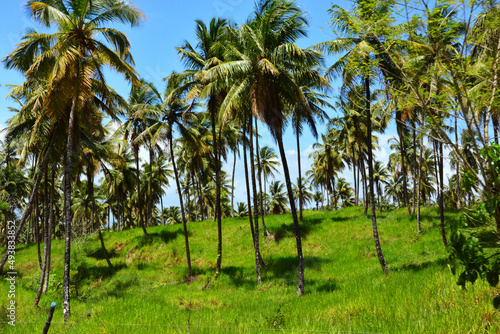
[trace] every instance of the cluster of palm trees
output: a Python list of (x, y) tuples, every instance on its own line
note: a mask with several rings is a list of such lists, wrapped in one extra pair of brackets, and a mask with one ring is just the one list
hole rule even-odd
[[(443, 243), (447, 245), (444, 220), (444, 206), (459, 207), (498, 193), (497, 171), (492, 166), (492, 156), (481, 159), (481, 149), (490, 145), (489, 129), (491, 125), (498, 145), (498, 61), (500, 56), (496, 16), (498, 5), (487, 5), (469, 28), (450, 4), (422, 5), (422, 14), (403, 24), (394, 25), (395, 2), (356, 0), (351, 11), (333, 4), (330, 14), (340, 37), (305, 49), (295, 43), (307, 34), (308, 18), (294, 0), (259, 0), (245, 24), (238, 25), (216, 17), (208, 23), (196, 21), (196, 42), (186, 41), (176, 49), (186, 69), (167, 76), (165, 92), (142, 80), (135, 70), (128, 37), (107, 24), (117, 21), (137, 27), (146, 16), (131, 3), (112, 0), (46, 0), (26, 2), (33, 20), (56, 30), (52, 33), (28, 32), (16, 49), (3, 60), (5, 65), (24, 74), (24, 84), (14, 87), (10, 95), (20, 106), (9, 122), (0, 168), (0, 214), (11, 220), (22, 211), (16, 232), (16, 241), (37, 242), (41, 271), (39, 295), (46, 290), (50, 271), (50, 241), (52, 236), (65, 237), (63, 311), (65, 320), (70, 314), (69, 283), (71, 237), (98, 232), (104, 254), (106, 250), (100, 229), (104, 226), (115, 231), (140, 227), (148, 239), (148, 227), (175, 222), (183, 225), (189, 282), (192, 277), (188, 222), (211, 218), (217, 223), (218, 245), (216, 276), (221, 272), (223, 255), (222, 218), (231, 216), (248, 217), (255, 255), (257, 283), (261, 282), (260, 228), (264, 235), (271, 235), (265, 224), (265, 215), (291, 212), (296, 242), (298, 275), (297, 294), (304, 294), (304, 267), (300, 224), (304, 207), (309, 204), (328, 209), (364, 204), (366, 215), (370, 209), (375, 244), (382, 269), (389, 273), (378, 238), (376, 207), (388, 206), (389, 200), (416, 215), (420, 233), (420, 207), (435, 198), (440, 208)], [(387, 168), (372, 156), (379, 143), (375, 133), (384, 133), (394, 118), (397, 130)], [(284, 130), (289, 124), (295, 134), (299, 160), (297, 182), (292, 184), (283, 139)], [(305, 124), (320, 142), (313, 145), (311, 170), (302, 173), (300, 139)], [(115, 70), (132, 84), (128, 99), (118, 95), (105, 81), (104, 68)], [(247, 201), (234, 204), (235, 162), (243, 160)], [(260, 147), (259, 129), (264, 125), (275, 141), (281, 162), (270, 146)], [(179, 207), (163, 208), (163, 199), (172, 180), (178, 196)], [(457, 173), (444, 185), (444, 146), (451, 147), (450, 164)], [(331, 104), (327, 95), (334, 77), (343, 79), (337, 103)], [(353, 187), (339, 174), (346, 168), (352, 171)], [(284, 181), (270, 182), (281, 164)], [(327, 120), (327, 132), (319, 136), (316, 124)], [(231, 156), (234, 163), (231, 175), (222, 168)], [(335, 63), (325, 67), (328, 54), (339, 56)], [(337, 116), (329, 118), (326, 109), (335, 108)], [(148, 160), (141, 164), (140, 152), (147, 152)], [(500, 209), (494, 217), (500, 227)], [(459, 134), (458, 122), (466, 129)], [(44, 251), (39, 250), (43, 233)], [(19, 172), (16, 166), (23, 166), (26, 172)]]

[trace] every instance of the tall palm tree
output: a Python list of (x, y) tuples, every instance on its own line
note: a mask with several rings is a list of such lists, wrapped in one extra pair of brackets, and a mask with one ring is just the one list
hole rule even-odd
[(199, 92), (204, 88), (208, 88), (207, 99), (207, 110), (210, 115), (210, 119), (212, 134), (213, 155), (215, 166), (216, 199), (215, 208), (217, 216), (216, 218), (218, 227), (218, 254), (217, 259), (216, 272), (220, 274), (222, 261), (222, 224), (220, 174), (221, 170), (221, 157), (218, 133), (221, 134), (221, 131), (217, 132), (217, 127), (222, 128), (224, 123), (219, 122), (218, 111), (224, 97), (225, 92), (213, 87), (211, 82), (204, 76), (205, 72), (223, 61), (223, 44), (225, 40), (227, 21), (213, 18), (208, 26), (203, 22), (197, 19), (196, 33), (198, 45), (194, 48), (187, 40), (182, 47), (176, 48), (182, 60), (190, 69), (185, 73), (192, 77), (191, 84), (192, 88), (188, 96), (191, 98), (199, 98)]
[(330, 9), (333, 25), (339, 28), (345, 36), (334, 40), (318, 44), (315, 48), (331, 54), (342, 54), (339, 60), (327, 70), (327, 75), (341, 74), (343, 81), (343, 86), (350, 89), (358, 84), (363, 85), (367, 133), (366, 140), (367, 145), (368, 165), (372, 226), (375, 244), (380, 264), (385, 274), (389, 273), (389, 269), (385, 261), (379, 239), (375, 208), (373, 176), (372, 127), (371, 111), (372, 107), (371, 92), (371, 84), (376, 70), (380, 69), (383, 75), (389, 76), (395, 73), (394, 67), (383, 52), (389, 48), (383, 46), (386, 40), (387, 31), (391, 26), (392, 1), (377, 1), (357, 0), (352, 12), (335, 5)]
[[(56, 33), (38, 33), (32, 31), (26, 35), (23, 42), (8, 57), (7, 66), (22, 69), (27, 62), (34, 65), (24, 74), (29, 78), (36, 78), (51, 72), (48, 91), (44, 104), (50, 116), (63, 116), (68, 119), (65, 167), (64, 205), (66, 232), (65, 262), (63, 292), (63, 309), (64, 321), (70, 316), (69, 289), (71, 227), (71, 177), (74, 147), (77, 143), (75, 137), (79, 122), (85, 119), (84, 106), (91, 100), (98, 99), (107, 113), (113, 113), (106, 99), (110, 92), (103, 82), (102, 66), (108, 66), (125, 75), (126, 80), (135, 80), (135, 72), (130, 65), (133, 61), (129, 50), (130, 42), (124, 34), (114, 29), (107, 28), (106, 24), (117, 20), (134, 26), (139, 24), (145, 16), (131, 4), (113, 0), (73, 0), (69, 1), (57, 0), (27, 1), (27, 7), (34, 20), (48, 27), (57, 27)], [(40, 47), (50, 45), (51, 53), (42, 53)], [(101, 37), (111, 44), (111, 48), (101, 41)]]
[(383, 190), (382, 185), (385, 184), (386, 180), (389, 176), (387, 169), (384, 166), (381, 161), (375, 161), (375, 163), (373, 169), (373, 174), (374, 182), (377, 193), (378, 199), (379, 211), (382, 212), (382, 208), (380, 199), (383, 194)]
[(302, 76), (310, 75), (314, 77), (316, 73), (310, 69), (321, 64), (321, 54), (312, 50), (299, 48), (295, 43), (299, 37), (306, 36), (307, 19), (295, 1), (281, 0), (262, 0), (256, 3), (256, 7), (247, 24), (243, 24), (240, 28), (231, 30), (230, 45), (226, 49), (225, 62), (212, 68), (209, 72), (210, 77), (214, 83), (230, 83), (225, 100), (221, 106), (221, 119), (228, 119), (238, 112), (246, 112), (239, 107), (246, 101), (250, 101), (252, 114), (249, 118), (256, 116), (268, 126), (273, 137), (277, 142), (280, 152), (293, 220), (296, 239), (298, 260), (298, 283), (297, 294), (302, 296), (304, 289), (304, 267), (299, 224), (293, 197), (293, 191), (282, 137), (285, 123), (284, 106), (300, 103), (306, 106), (307, 100), (294, 78), (294, 73), (298, 73)]

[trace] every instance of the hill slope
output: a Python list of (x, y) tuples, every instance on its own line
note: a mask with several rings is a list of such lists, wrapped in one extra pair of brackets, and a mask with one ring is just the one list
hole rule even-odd
[[(256, 286), (253, 248), (247, 219), (227, 219), (223, 221), (223, 274), (214, 278), (217, 244), (216, 224), (211, 221), (189, 224), (191, 253), (196, 280), (190, 284), (183, 282), (187, 272), (181, 225), (147, 228), (153, 238), (145, 240), (140, 229), (104, 234), (106, 245), (112, 256), (111, 261), (117, 270), (114, 274), (103, 261), (97, 236), (74, 240), (72, 248), (72, 276), (71, 323), (62, 325), (61, 297), (64, 241), (53, 241), (52, 269), (49, 293), (41, 297), (40, 308), (32, 307), (39, 278), (35, 246), (18, 246), (15, 266), (18, 272), (16, 299), (18, 303), (15, 329), (6, 324), (7, 298), (2, 297), (0, 311), (0, 332), (30, 333), (41, 332), (51, 301), (58, 303), (50, 333), (187, 333), (189, 328), (191, 333), (256, 333), (282, 329), (315, 331), (334, 331), (384, 333), (446, 333), (481, 332), (498, 329), (499, 318), (490, 302), (496, 291), (480, 281), (464, 292), (458, 287), (446, 264), (446, 252), (439, 235), (437, 209), (424, 209), (423, 234), (416, 234), (416, 223), (401, 210), (379, 214), (379, 227), (383, 250), (392, 273), (386, 278), (377, 260), (369, 219), (363, 216), (361, 208), (351, 208), (336, 212), (307, 211), (302, 225), (305, 262), (306, 294), (296, 298), (296, 252), (290, 215), (266, 217), (266, 223), (276, 240), (262, 239), (261, 250), (268, 269), (263, 271), (263, 285)], [(3, 279), (0, 285), (1, 294), (7, 296), (8, 283)], [(458, 213), (448, 213), (447, 220), (458, 219)]]

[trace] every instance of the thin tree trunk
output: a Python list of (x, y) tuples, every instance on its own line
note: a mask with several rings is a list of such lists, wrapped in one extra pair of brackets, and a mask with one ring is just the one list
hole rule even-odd
[(148, 213), (147, 222), (148, 226), (153, 226), (152, 222), (153, 204), (152, 184), (153, 178), (153, 170), (154, 152), (151, 146), (149, 149), (149, 160), (150, 168), (149, 179), (148, 200)]
[(374, 192), (373, 185), (374, 187), (373, 169), (372, 144), (371, 121), (371, 111), (370, 88), (369, 77), (365, 77), (366, 103), (367, 127), (367, 136), (368, 164), (370, 201), (371, 207), (371, 216), (373, 233), (375, 244), (376, 250), (379, 260), (381, 266), (384, 272), (387, 274), (389, 273), (389, 269), (385, 261), (379, 239), (376, 215)]
[(247, 147), (245, 138), (246, 132), (246, 124), (242, 127), (244, 128), (243, 135), (243, 163), (245, 166), (245, 182), (247, 190), (248, 218), (250, 222), (250, 231), (252, 234), (252, 241), (253, 247), (255, 254), (255, 272), (257, 276), (257, 282), (259, 285), (262, 281), (260, 274), (260, 249), (254, 246), (259, 245), (255, 243), (255, 230), (253, 224), (252, 201), (250, 194), (250, 179), (248, 175), (248, 166), (247, 151)]
[(299, 130), (297, 127), (296, 132), (297, 156), (298, 158), (298, 186), (299, 192), (298, 196), (299, 210), (299, 220), (302, 221), (303, 219), (303, 194), (302, 183), (301, 162), (300, 139), (299, 132)]
[(186, 219), (185, 215), (182, 194), (178, 174), (174, 156), (173, 141), (172, 135), (173, 134), (169, 133), (168, 138), (170, 149), (170, 153), (172, 165), (174, 172), (175, 179), (179, 198), (181, 212), (182, 218), (183, 226), (185, 241), (186, 254), (188, 269), (188, 281), (192, 280), (193, 276), (191, 264), (190, 252), (188, 234)]
[(355, 191), (355, 206), (358, 206), (358, 195), (356, 174), (356, 164), (357, 163), (353, 162), (353, 176)]
[(69, 294), (70, 282), (71, 244), (71, 227), (72, 223), (71, 200), (71, 191), (72, 187), (71, 180), (73, 155), (74, 137), (74, 132), (76, 124), (76, 111), (78, 98), (76, 96), (73, 101), (70, 113), (68, 127), (68, 137), (67, 142), (64, 175), (64, 210), (65, 232), (65, 244), (64, 263), (63, 286), (63, 318), (65, 323), (71, 313), (70, 310), (70, 298)]
[(213, 148), (213, 153), (215, 165), (215, 179), (216, 187), (215, 210), (216, 215), (213, 219), (217, 221), (218, 243), (217, 253), (216, 276), (221, 272), (222, 254), (222, 223), (221, 200), (221, 191), (220, 168), (220, 154), (219, 150), (217, 134), (216, 129), (217, 124), (216, 121), (216, 102), (215, 97), (211, 97), (209, 101), (209, 111), (211, 119), (212, 138)]
[(232, 174), (232, 178), (231, 185), (232, 183), (231, 190), (231, 217), (235, 218), (234, 217), (234, 193), (235, 187), (234, 189), (235, 174), (236, 164), (237, 150), (234, 151), (233, 165)]
[(417, 188), (415, 175), (416, 175), (417, 164), (416, 149), (416, 125), (414, 121), (413, 124), (413, 173), (412, 171), (413, 177), (413, 195), (412, 206), (412, 210), (411, 214), (413, 215), (415, 214), (416, 202), (416, 188)]
[[(252, 185), (253, 203), (254, 217), (255, 221), (254, 226), (254, 239), (255, 249), (260, 251), (259, 244), (259, 237), (260, 239), (259, 230), (259, 206), (257, 194), (256, 178), (255, 173), (254, 161), (253, 138), (252, 115), (250, 115), (248, 127), (249, 137), (249, 146), (250, 168)], [(261, 283), (260, 266), (259, 268), (259, 272), (257, 276), (257, 282), (260, 286)], [(259, 263), (259, 258), (260, 257), (256, 256), (256, 262)]]
[[(457, 202), (457, 208), (460, 209), (461, 207), (461, 196), (460, 175), (460, 159), (456, 158), (456, 170), (457, 180), (456, 184)], [(493, 117), (494, 130), (495, 142), (498, 146), (498, 132), (497, 134), (498, 119), (497, 117)], [(455, 140), (457, 149), (459, 147), (458, 130), (458, 126), (457, 121), (458, 117), (455, 117)], [(456, 152), (457, 156), (460, 152)]]
[(420, 139), (420, 150), (419, 155), (418, 176), (418, 180), (417, 185), (418, 183), (417, 196), (417, 227), (418, 233), (422, 233), (421, 226), (421, 212), (420, 208), (421, 204), (421, 183), (422, 171), (423, 153), (424, 149), (423, 138), (423, 134)]
[(287, 187), (289, 199), (290, 207), (294, 225), (294, 232), (296, 240), (297, 253), (298, 257), (298, 278), (297, 295), (299, 296), (303, 295), (305, 283), (304, 282), (304, 265), (302, 249), (300, 230), (299, 223), (296, 210), (295, 205), (289, 172), (287, 161), (283, 144), (282, 138), (282, 134), (280, 132), (276, 139), (278, 143), (279, 148), (282, 162), (283, 169), (285, 176), (285, 182)]
[(40, 212), (38, 200), (37, 196), (35, 207), (36, 206), (34, 223), (33, 228), (34, 226), (34, 239), (37, 245), (37, 251), (39, 266), (41, 270), (42, 268), (42, 260), (41, 256), (40, 239), (40, 229), (39, 220)]
[(44, 283), (42, 292), (45, 293), (47, 292), (49, 282), (51, 265), (51, 243), (54, 224), (53, 225), (54, 219), (54, 209), (55, 175), (56, 163), (54, 163), (52, 169), (51, 183), (50, 200), (50, 205), (48, 227), (48, 233), (46, 242), (47, 244), (47, 251), (46, 262)]
[[(96, 208), (94, 193), (94, 178), (91, 174), (91, 171), (90, 171), (87, 166), (87, 177), (88, 183), (87, 181), (88, 192), (91, 202), (91, 224), (93, 228), (95, 224)], [(111, 263), (106, 249), (105, 246), (100, 226), (97, 226), (98, 232), (99, 237), (103, 254), (107, 263), (109, 267), (113, 270), (113, 267)]]
[[(399, 137), (401, 153), (402, 174), (403, 178), (403, 204), (407, 207), (409, 215), (411, 215), (411, 211), (410, 204), (408, 199), (407, 186), (407, 171), (405, 162), (406, 150), (403, 129), (398, 129), (398, 133)], [(402, 123), (400, 126), (403, 127)]]
[(138, 206), (138, 211), (140, 222), (140, 224), (146, 239), (150, 237), (149, 236), (147, 231), (145, 225), (143, 214), (143, 209), (142, 196), (140, 190), (140, 178), (139, 157), (139, 148), (137, 144), (133, 143), (133, 147), (135, 160), (136, 168), (136, 182), (137, 186)]
[(369, 203), (368, 194), (367, 180), (366, 173), (366, 168), (363, 157), (360, 161), (361, 163), (360, 170), (361, 168), (363, 190), (364, 208), (364, 215), (367, 216), (368, 212), (368, 205)]
[(443, 184), (444, 184), (443, 177), (443, 160), (444, 162), (443, 155), (443, 144), (444, 143), (440, 142), (438, 143), (439, 147), (439, 166), (440, 188), (439, 187), (440, 194), (439, 202), (440, 212), (440, 221), (441, 231), (443, 242), (446, 248), (449, 245), (446, 236), (444, 221), (444, 205)]
[(257, 118), (255, 118), (256, 143), (256, 153), (258, 168), (258, 178), (260, 197), (259, 206), (260, 204), (260, 214), (263, 232), (266, 237), (270, 235), (270, 234), (265, 224), (264, 213), (263, 200), (263, 196), (264, 194), (262, 190), (262, 169), (260, 157), (259, 145), (259, 141), (258, 137), (259, 137), (258, 129)]
[(49, 242), (48, 243), (49, 234), (48, 230), (49, 226), (48, 201), (49, 200), (48, 195), (48, 171), (46, 168), (45, 173), (44, 180), (44, 218), (43, 220), (44, 224), (43, 228), (44, 248), (44, 255), (43, 262), (41, 266), (41, 271), (38, 290), (37, 289), (37, 294), (33, 304), (34, 306), (38, 306), (39, 301), (42, 293), (46, 275), (45, 275), (47, 263), (48, 250)]

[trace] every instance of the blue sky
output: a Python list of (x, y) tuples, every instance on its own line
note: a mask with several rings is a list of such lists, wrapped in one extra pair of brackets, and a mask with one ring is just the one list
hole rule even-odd
[[(200, 19), (208, 23), (213, 17), (228, 18), (238, 23), (244, 22), (254, 7), (254, 2), (246, 0), (188, 0), (184, 1), (176, 0), (159, 1), (155, 0), (137, 0), (133, 1), (146, 15), (147, 19), (141, 27), (131, 28), (117, 24), (116, 27), (126, 33), (132, 43), (132, 51), (139, 74), (147, 80), (153, 82), (162, 91), (164, 87), (163, 78), (174, 70), (182, 72), (183, 68), (174, 46), (180, 46), (184, 40), (195, 43), (195, 20)], [(0, 59), (13, 50), (27, 28), (41, 29), (32, 22), (23, 5), (25, 0), (8, 0), (1, 3), (2, 17), (0, 24)], [(329, 15), (327, 11), (331, 6), (331, 1), (305, 0), (297, 1), (308, 16), (310, 23), (308, 38), (297, 42), (302, 47), (307, 47), (336, 37), (329, 25)], [(0, 67), (0, 128), (5, 127), (5, 121), (13, 115), (6, 109), (15, 104), (5, 98), (9, 91), (7, 84), (20, 84), (23, 79), (20, 73)], [(290, 167), (291, 176), (294, 183), (297, 177), (297, 153), (293, 133), (288, 129), (284, 140)], [(311, 162), (308, 158), (314, 139), (306, 129), (301, 140), (302, 173), (310, 168)], [(130, 88), (120, 76), (110, 73), (108, 83), (121, 94), (126, 97)], [(379, 141), (382, 148), (377, 154), (379, 160), (386, 162), (390, 152), (387, 140), (394, 135), (389, 130), (388, 134), (382, 135)], [(278, 153), (276, 145), (267, 132), (261, 130), (261, 146), (268, 145), (275, 148)], [(165, 205), (178, 205), (172, 186), (165, 199)], [(236, 189), (244, 189), (244, 180), (237, 178)], [(245, 194), (237, 191), (236, 201), (245, 201)], [(339, 6), (350, 7), (350, 1), (335, 1)], [(232, 161), (229, 160), (224, 168), (231, 174)], [(243, 175), (243, 167), (238, 163), (236, 175)], [(347, 170), (343, 175), (348, 181), (352, 180), (351, 173)], [(338, 88), (334, 87), (333, 95), (337, 94)], [(336, 59), (328, 59), (329, 65)], [(328, 115), (333, 116), (331, 109)], [(320, 126), (320, 131), (325, 128)]]

